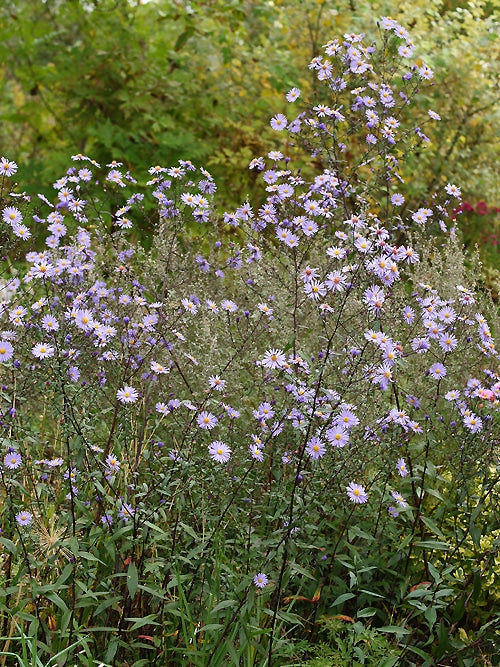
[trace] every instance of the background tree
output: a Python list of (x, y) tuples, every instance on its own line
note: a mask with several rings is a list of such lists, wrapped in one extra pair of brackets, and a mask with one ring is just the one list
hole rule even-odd
[[(444, 121), (429, 128), (431, 143), (406, 162), (406, 177), (411, 176), (409, 207), (420, 207), (422, 196), (451, 178), (463, 184), (464, 199), (474, 204), (483, 200), (491, 211), (499, 200), (494, 167), (498, 154), (498, 19), (492, 2), (444, 0), (407, 1), (381, 0), (369, 4), (340, 0), (334, 4), (316, 0), (193, 0), (154, 0), (145, 4), (140, 0), (49, 0), (34, 3), (27, 0), (6, 0), (0, 8), (0, 87), (3, 103), (0, 113), (0, 139), (4, 152), (22, 164), (18, 177), (31, 192), (58, 176), (70, 153), (83, 152), (104, 163), (117, 158), (140, 174), (153, 164), (171, 164), (181, 157), (202, 163), (214, 173), (222, 200), (233, 208), (254, 192), (254, 174), (238, 168), (257, 155), (266, 154), (276, 143), (262, 126), (262, 120), (285, 108), (284, 92), (297, 85), (306, 97), (315, 85), (313, 77), (303, 73), (302, 62), (319, 54), (321, 46), (333, 35), (349, 30), (372, 31), (375, 16), (389, 15), (409, 28), (439, 82), (420, 104), (439, 111)], [(465, 212), (461, 219), (468, 244), (481, 243), (490, 270), (498, 269), (498, 214), (489, 216), (487, 230)]]

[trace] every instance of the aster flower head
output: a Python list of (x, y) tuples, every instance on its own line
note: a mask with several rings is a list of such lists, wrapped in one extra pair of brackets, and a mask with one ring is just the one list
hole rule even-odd
[(0, 362), (6, 362), (10, 360), (13, 355), (14, 349), (12, 345), (9, 341), (4, 340), (0, 340)]
[(122, 388), (118, 389), (116, 396), (119, 401), (125, 404), (130, 403), (134, 403), (138, 400), (139, 394), (137, 390), (133, 387), (127, 385)]
[(208, 452), (213, 460), (219, 463), (226, 463), (231, 457), (232, 452), (229, 446), (221, 441), (216, 440), (210, 444)]
[(238, 305), (231, 300), (223, 300), (221, 303), (221, 308), (227, 312), (230, 313), (236, 312), (238, 309)]
[(7, 223), (12, 226), (21, 224), (23, 218), (21, 212), (15, 207), (10, 206), (3, 209), (2, 215), (2, 219)]
[(113, 521), (113, 518), (111, 514), (107, 513), (104, 513), (101, 518), (101, 522), (104, 526), (108, 525), (108, 526), (112, 525)]
[(20, 511), (16, 516), (16, 522), (17, 522), (19, 526), (26, 526), (31, 524), (33, 519), (33, 515), (29, 512), (25, 511)]
[(348, 431), (344, 428), (340, 426), (334, 426), (327, 430), (326, 435), (328, 440), (332, 446), (341, 448), (345, 446), (349, 443), (349, 436)]
[(464, 417), (464, 425), (467, 429), (473, 433), (477, 433), (482, 430), (483, 424), (481, 418), (473, 413)]
[(287, 126), (287, 120), (286, 116), (283, 115), (285, 114), (277, 113), (271, 120), (270, 124), (273, 129), (279, 131), (284, 130)]
[(262, 420), (269, 420), (273, 418), (275, 413), (270, 403), (266, 401), (260, 404), (257, 410), (254, 410), (253, 414), (257, 419)]
[(17, 172), (18, 167), (16, 163), (12, 161), (7, 160), (3, 155), (0, 159), (0, 175), (9, 177), (13, 175)]
[(166, 374), (168, 373), (170, 369), (156, 361), (152, 360), (150, 363), (150, 368), (153, 373), (158, 374)]
[(211, 430), (217, 425), (218, 421), (217, 417), (211, 413), (206, 411), (202, 411), (197, 417), (197, 421), (198, 425), (201, 429), (207, 430)]
[(324, 456), (326, 450), (323, 442), (315, 436), (309, 440), (306, 447), (306, 451), (309, 456), (314, 460), (316, 460)]
[(408, 506), (408, 505), (405, 499), (399, 492), (393, 491), (392, 490), (392, 495), (398, 505), (404, 508)]
[(265, 354), (260, 364), (266, 368), (274, 369), (281, 368), (285, 365), (286, 361), (286, 357), (282, 350), (278, 349), (269, 349)]
[(32, 354), (37, 358), (42, 360), (54, 356), (55, 352), (55, 348), (47, 343), (37, 343), (32, 349)]
[(444, 365), (438, 362), (434, 364), (429, 368), (429, 375), (433, 378), (437, 380), (439, 380), (443, 377), (445, 377), (447, 373), (446, 369)]
[(428, 66), (424, 64), (423, 66), (418, 69), (418, 72), (421, 77), (425, 79), (430, 80), (433, 78), (434, 74), (431, 68)]
[(403, 458), (399, 458), (397, 462), (397, 467), (398, 473), (401, 477), (405, 477), (408, 475), (408, 471), (405, 460)]
[(209, 384), (210, 388), (215, 390), (216, 391), (223, 391), (225, 388), (226, 384), (226, 380), (221, 379), (219, 375), (214, 375), (216, 376), (210, 376), (209, 379)]
[(290, 102), (294, 102), (300, 96), (301, 92), (297, 87), (293, 87), (292, 89), (287, 92), (286, 97), (287, 101)]
[(254, 576), (253, 581), (254, 584), (257, 588), (262, 589), (266, 586), (269, 582), (267, 575), (263, 573), (259, 573)]
[(45, 315), (42, 319), (42, 328), (46, 330), (47, 331), (51, 331), (56, 332), (59, 328), (59, 324), (56, 318), (50, 315)]
[(461, 192), (460, 188), (453, 184), (448, 183), (445, 187), (445, 189), (446, 193), (458, 199), (462, 198), (461, 197)]
[(112, 454), (109, 454), (106, 459), (105, 464), (109, 472), (116, 472), (120, 469), (121, 463), (117, 458), (117, 457)]
[(118, 517), (126, 521), (134, 517), (135, 513), (135, 509), (129, 504), (125, 502), (123, 502), (121, 507), (118, 513)]
[(5, 467), (12, 470), (17, 469), (22, 465), (22, 458), (20, 454), (12, 449), (4, 458), (4, 463)]
[(368, 496), (363, 486), (352, 482), (346, 487), (347, 494), (350, 500), (356, 504), (365, 504), (368, 500)]

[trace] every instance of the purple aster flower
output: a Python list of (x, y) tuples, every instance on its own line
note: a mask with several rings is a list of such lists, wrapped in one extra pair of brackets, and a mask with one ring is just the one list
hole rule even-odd
[(378, 314), (378, 313), (382, 307), (385, 297), (384, 291), (377, 285), (371, 285), (364, 293), (363, 300), (370, 310)]
[(275, 130), (281, 131), (287, 127), (287, 118), (283, 114), (279, 113), (272, 118), (270, 123), (271, 127)]
[(255, 418), (261, 420), (265, 420), (272, 419), (275, 413), (270, 403), (268, 402), (263, 402), (259, 405), (258, 409), (253, 411)]
[(406, 477), (408, 474), (408, 470), (404, 459), (403, 458), (399, 458), (397, 462), (397, 466), (398, 474), (402, 477)]
[(16, 522), (17, 522), (19, 526), (25, 526), (30, 525), (33, 519), (33, 515), (29, 512), (25, 511), (20, 511), (16, 516)]
[(0, 340), (0, 362), (6, 362), (12, 358), (14, 349), (10, 342), (4, 340)]
[(118, 513), (118, 517), (123, 519), (123, 520), (127, 521), (135, 515), (135, 509), (130, 505), (129, 504), (124, 502), (121, 507), (121, 508)]
[(315, 436), (308, 441), (306, 448), (306, 451), (312, 459), (316, 460), (324, 456), (325, 452), (325, 446), (323, 442)]
[(217, 425), (218, 421), (217, 417), (211, 413), (203, 411), (198, 415), (197, 420), (198, 426), (202, 429), (207, 430), (211, 430)]
[(404, 508), (408, 506), (407, 502), (401, 494), (393, 490), (392, 495), (393, 497), (397, 503), (399, 505)]
[(213, 460), (219, 463), (226, 463), (231, 457), (231, 448), (221, 441), (215, 441), (210, 444), (209, 449), (209, 454)]
[(105, 464), (109, 472), (117, 472), (120, 468), (121, 464), (119, 460), (113, 455), (109, 454), (106, 459)]
[(19, 468), (22, 464), (22, 458), (20, 454), (12, 449), (4, 458), (4, 464), (6, 468), (13, 470)]
[(413, 350), (419, 354), (422, 354), (428, 351), (430, 347), (430, 341), (426, 338), (417, 337), (412, 340), (411, 345)]
[(446, 369), (444, 365), (438, 362), (432, 365), (429, 370), (429, 373), (433, 379), (439, 380), (443, 377), (445, 377), (447, 373)]
[(134, 388), (130, 386), (125, 386), (118, 390), (116, 395), (118, 400), (122, 403), (133, 403), (137, 401), (139, 396), (138, 391)]
[(41, 359), (45, 359), (54, 356), (55, 351), (54, 347), (46, 343), (37, 343), (32, 349), (32, 353), (36, 358)]
[(259, 573), (254, 576), (253, 581), (254, 584), (257, 588), (262, 589), (267, 585), (269, 581), (267, 575), (263, 573)]
[(215, 390), (218, 391), (223, 391), (225, 388), (226, 384), (226, 380), (221, 379), (219, 375), (214, 375), (216, 376), (210, 376), (209, 379), (209, 384), (210, 388)]
[(231, 313), (235, 312), (238, 308), (238, 307), (233, 301), (229, 300), (223, 300), (221, 303), (221, 308), (229, 313)]
[(406, 306), (403, 310), (403, 317), (404, 321), (408, 324), (412, 324), (414, 320), (415, 316), (415, 312), (414, 311), (410, 306)]
[(482, 429), (482, 420), (478, 416), (474, 414), (470, 414), (464, 418), (464, 423), (465, 427), (473, 433), (479, 433)]
[(335, 426), (327, 430), (326, 435), (327, 439), (332, 445), (332, 446), (341, 448), (345, 446), (349, 443), (349, 435), (345, 428), (343, 428), (340, 426)]
[(248, 448), (253, 459), (258, 460), (256, 461), (262, 462), (263, 460), (263, 452), (257, 445), (253, 444)]
[(17, 172), (18, 167), (16, 163), (12, 161), (8, 161), (5, 157), (1, 157), (0, 162), (0, 173), (1, 175), (9, 177), (13, 175)]
[(454, 350), (458, 344), (458, 340), (453, 334), (449, 334), (445, 333), (440, 336), (439, 340), (439, 344), (442, 349), (447, 352)]
[[(359, 418), (354, 414), (351, 409), (344, 407), (341, 411), (340, 415), (336, 419), (336, 425), (339, 425), (347, 429), (358, 425), (360, 422)], [(350, 406), (351, 408), (354, 406)]]
[(431, 68), (424, 64), (423, 66), (419, 68), (418, 72), (421, 77), (428, 80), (432, 79), (434, 75), (432, 70), (431, 69)]
[(282, 350), (278, 349), (269, 349), (265, 354), (261, 362), (261, 365), (267, 368), (273, 369), (282, 368), (286, 362), (286, 358)]
[(407, 395), (406, 398), (407, 402), (413, 407), (418, 410), (419, 408), (420, 410), (420, 405), (419, 401), (417, 397), (413, 395)]
[(351, 482), (346, 488), (347, 494), (350, 500), (356, 504), (363, 504), (367, 502), (368, 496), (365, 490), (361, 485)]
[(293, 87), (286, 95), (286, 98), (288, 102), (294, 102), (300, 96), (301, 92), (297, 87)]

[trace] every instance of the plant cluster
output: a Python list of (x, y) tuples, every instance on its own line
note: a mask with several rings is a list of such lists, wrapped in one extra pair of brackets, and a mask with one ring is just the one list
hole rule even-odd
[[(479, 650), (491, 656), (498, 542), (496, 457), (500, 387), (498, 360), (485, 297), (476, 294), (455, 235), (453, 212), (461, 201), (460, 188), (450, 182), (415, 207), (407, 207), (401, 166), (406, 156), (428, 142), (427, 127), (441, 119), (433, 109), (415, 126), (407, 109), (433, 74), (429, 65), (414, 62), (415, 47), (405, 29), (389, 17), (379, 23), (379, 45), (354, 32), (329, 42), (309, 66), (318, 83), (315, 100), (290, 114), (275, 113), (270, 126), (308, 149), (328, 167), (308, 182), (282, 149), (249, 163), (266, 193), (263, 204), (242, 203), (236, 210), (217, 214), (215, 178), (186, 159), (172, 167), (152, 166), (144, 186), (157, 209), (149, 250), (133, 242), (133, 230), (149, 207), (136, 179), (115, 160), (103, 166), (84, 154), (73, 155), (73, 166), (55, 183), (53, 196), (31, 197), (13, 187), (18, 164), (1, 158), (1, 214), (5, 232), (0, 337), (1, 406), (2, 586), (0, 594), (5, 656), (29, 645), (58, 664), (209, 665), (292, 665), (314, 660), (323, 623), (339, 641), (326, 651), (344, 664), (431, 665), (445, 657), (470, 666)], [(286, 96), (293, 109), (302, 102), (301, 90), (293, 87)], [(24, 246), (30, 246), (23, 265), (13, 261)], [(355, 138), (355, 160), (348, 153)]]

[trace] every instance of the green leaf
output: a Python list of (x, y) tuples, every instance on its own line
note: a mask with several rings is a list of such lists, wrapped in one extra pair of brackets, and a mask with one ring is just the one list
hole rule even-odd
[(361, 610), (356, 613), (356, 617), (359, 618), (371, 617), (375, 615), (377, 611), (375, 608), (371, 607), (367, 607), (367, 608)]
[(101, 560), (89, 552), (85, 551), (79, 551), (78, 556), (84, 559), (89, 561), (98, 562), (104, 565), (105, 563)]
[(129, 564), (127, 571), (127, 587), (131, 598), (134, 598), (138, 587), (138, 571), (135, 563), (132, 560)]
[(179, 524), (184, 530), (190, 536), (197, 541), (198, 541), (198, 536), (192, 528), (186, 524), (182, 522), (179, 522)]
[(368, 541), (372, 541), (375, 539), (374, 536), (361, 529), (359, 526), (355, 525), (350, 528), (349, 527), (348, 536), (351, 543), (354, 537), (360, 537)]
[(360, 589), (359, 593), (360, 592), (362, 592), (371, 596), (383, 599), (386, 597), (382, 595), (366, 589)]
[(405, 628), (398, 626), (384, 626), (378, 629), (379, 632), (391, 633), (393, 634), (402, 635), (406, 635), (411, 634), (411, 631)]
[(436, 525), (432, 520), (427, 517), (423, 516), (420, 517), (422, 521), (427, 527), (432, 532), (439, 537), (444, 540), (445, 538), (444, 534), (442, 532)]
[(133, 617), (125, 618), (126, 621), (134, 623), (129, 629), (129, 631), (133, 631), (138, 629), (146, 625), (153, 625), (158, 626), (162, 625), (153, 619), (157, 618), (155, 614), (151, 614), (147, 616), (140, 618)]
[(352, 593), (348, 592), (338, 596), (334, 601), (331, 606), (335, 606), (341, 604), (346, 601), (355, 597), (356, 596)]
[(434, 663), (432, 656), (427, 653), (421, 649), (417, 647), (409, 645), (407, 645), (406, 648), (409, 651), (416, 654), (417, 655), (427, 661), (429, 665), (433, 665)]
[(428, 569), (436, 584), (439, 584), (442, 580), (441, 574), (440, 573), (432, 563), (428, 563)]
[(180, 34), (175, 43), (174, 50), (177, 51), (181, 50), (184, 45), (190, 37), (194, 34), (195, 30), (193, 26), (188, 26), (184, 32)]
[(469, 528), (470, 534), (475, 545), (479, 547), (480, 545), (481, 536), (481, 532), (480, 530), (475, 523), (471, 522)]
[(211, 611), (211, 615), (217, 614), (220, 611), (229, 607), (234, 607), (238, 604), (236, 600), (224, 600), (217, 604)]
[(295, 339), (295, 334), (293, 331), (290, 337), (283, 350), (284, 353), (288, 352), (291, 348), (292, 349)]
[(447, 543), (438, 541), (420, 541), (415, 543), (416, 548), (417, 547), (435, 550), (440, 550), (447, 551), (449, 550), (449, 546)]
[(461, 619), (463, 616), (465, 612), (465, 605), (463, 597), (460, 597), (453, 611), (451, 619), (453, 624), (454, 623), (458, 623)]
[(291, 566), (291, 570), (295, 573), (297, 573), (301, 574), (305, 577), (312, 580), (315, 580), (315, 577), (308, 571), (297, 564), (293, 563)]
[(66, 604), (60, 597), (57, 593), (53, 592), (45, 594), (45, 597), (52, 602), (60, 609), (64, 612), (68, 611), (68, 608)]
[(425, 610), (424, 615), (429, 624), (429, 628), (432, 629), (436, 621), (437, 617), (437, 612), (435, 607), (434, 606), (430, 606)]
[(223, 624), (216, 623), (212, 623), (201, 627), (198, 632), (223, 629), (222, 628), (224, 627)]
[(17, 548), (16, 544), (9, 539), (2, 537), (0, 537), (0, 544), (4, 545), (10, 553), (14, 554), (15, 556), (17, 549)]
[(399, 660), (399, 657), (390, 657), (385, 659), (383, 663), (381, 663), (380, 667), (393, 667), (398, 664)]

